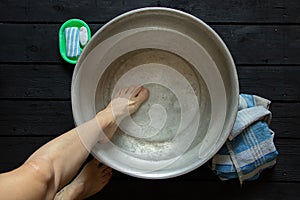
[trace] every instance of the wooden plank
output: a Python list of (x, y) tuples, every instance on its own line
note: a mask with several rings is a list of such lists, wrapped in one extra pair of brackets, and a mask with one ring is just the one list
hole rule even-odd
[[(237, 64), (270, 64), (300, 64), (300, 58), (297, 53), (300, 52), (300, 25), (281, 26), (279, 25), (213, 25), (212, 27), (223, 39), (232, 53), (234, 59)], [(61, 63), (65, 63), (60, 56), (58, 48), (58, 31), (61, 24), (0, 24), (1, 34), (4, 39), (0, 48), (0, 62), (18, 62)], [(93, 33), (101, 27), (101, 24), (90, 24)]]
[[(211, 188), (215, 188), (219, 192), (224, 190), (223, 195), (238, 195), (235, 197), (243, 196), (251, 199), (257, 197), (256, 195), (263, 195), (266, 199), (265, 195), (270, 195), (274, 192), (270, 192), (271, 188), (275, 188), (276, 198), (282, 199), (282, 192), (287, 192), (291, 196), (300, 194), (294, 187), (299, 188), (299, 170), (298, 170), (300, 162), (299, 155), (299, 140), (278, 140), (277, 144), (279, 151), (278, 161), (274, 168), (263, 172), (258, 180), (251, 182), (245, 182), (242, 189), (239, 186), (237, 180), (222, 182), (210, 171), (207, 166), (203, 166), (193, 172), (182, 176), (167, 180), (147, 180), (139, 179), (123, 175), (115, 171), (112, 180), (104, 190), (96, 195), (89, 199), (98, 199), (112, 198), (115, 193), (121, 193), (127, 191), (125, 194), (130, 194), (141, 195), (146, 193), (152, 195), (150, 199), (157, 197), (156, 194), (172, 196), (172, 194), (177, 195), (176, 196), (184, 192), (193, 193), (194, 189), (191, 190), (191, 187), (201, 188), (201, 195)], [(1, 137), (0, 142), (0, 169), (0, 173), (11, 170), (19, 166), (39, 147), (53, 138), (51, 137)], [(296, 183), (279, 183), (277, 182), (298, 182)], [(151, 188), (151, 191), (155, 191), (154, 194), (148, 190)], [(267, 194), (260, 194), (264, 191)], [(207, 184), (211, 185), (207, 188), (206, 188)], [(171, 192), (176, 190), (175, 194)]]
[(1, 52), (0, 57), (0, 62), (64, 62), (59, 53), (58, 40), (59, 25), (35, 25), (13, 24), (1, 24), (0, 26), (2, 31), (1, 36), (4, 38), (3, 43), (0, 48)]
[(237, 69), (241, 93), (254, 94), (264, 97), (272, 101), (300, 101), (300, 90), (298, 89), (300, 85), (300, 78), (299, 80), (300, 72), (300, 68), (297, 66), (254, 66), (248, 67), (242, 66), (238, 66)]
[(41, 146), (55, 137), (35, 137), (37, 138), (31, 137), (0, 137), (0, 153), (0, 173), (8, 171), (16, 168), (26, 161), (26, 159), (35, 151)]
[[(43, 136), (47, 135), (52, 136), (56, 136), (74, 127), (74, 124), (70, 101), (20, 101), (0, 100), (0, 128), (1, 130), (0, 135), (11, 136)], [(298, 131), (300, 128), (300, 103), (271, 103), (271, 110), (273, 117), (270, 126), (270, 128), (274, 130), (277, 138), (300, 138)]]
[[(1, 33), (4, 38), (6, 38), (0, 48), (1, 52), (0, 57), (0, 62), (27, 62), (50, 63), (55, 63), (59, 62), (73, 67), (74, 65), (69, 64), (62, 59), (59, 52), (58, 37), (59, 29), (62, 24), (0, 24), (0, 29), (3, 30)], [(96, 25), (91, 25), (92, 34), (102, 26), (102, 24), (98, 24)]]
[(214, 199), (299, 199), (300, 176), (299, 172), (300, 160), (299, 120), (300, 116), (299, 86), (300, 44), (300, 18), (299, 11), (300, 5), (298, 0), (281, 0), (267, 1), (253, 0), (245, 1), (235, 0), (223, 1), (219, 0), (203, 1), (175, 1), (169, 0), (119, 1), (101, 0), (97, 1), (83, 0), (66, 1), (28, 0), (24, 1), (10, 0), (0, 1), (0, 24), (2, 43), (0, 51), (0, 173), (18, 167), (33, 152), (41, 145), (73, 127), (74, 123), (72, 116), (69, 90), (73, 65), (66, 64), (61, 58), (58, 51), (58, 39), (57, 35), (59, 27), (63, 22), (70, 18), (78, 17), (89, 23), (93, 33), (104, 23), (116, 16), (124, 12), (135, 8), (147, 6), (166, 6), (180, 9), (191, 13), (207, 22), (223, 39), (228, 46), (237, 64), (240, 81), (241, 92), (261, 95), (272, 100), (271, 109), (273, 115), (271, 127), (275, 132), (275, 144), (279, 151), (278, 163), (275, 167), (262, 173), (259, 180), (245, 183), (241, 189), (237, 180), (221, 182), (205, 164), (196, 170), (183, 176), (167, 180), (144, 180), (131, 177), (115, 172), (111, 182), (101, 192), (87, 199), (113, 199), (117, 198), (144, 199), (177, 199), (209, 196)]
[(272, 103), (270, 109), (272, 113), (272, 118), (270, 126), (271, 129), (275, 131), (276, 137), (287, 138), (300, 138), (299, 130), (300, 126), (300, 104), (299, 102), (297, 103)]
[(300, 26), (295, 26), (291, 25), (287, 26), (280, 26), (268, 25), (264, 26), (250, 25), (251, 26), (243, 25), (231, 26), (213, 25), (212, 27), (221, 37), (228, 46), (228, 47), (231, 52), (234, 59), (237, 64), (295, 64), (300, 62), (298, 54), (300, 51)]
[(60, 134), (69, 130), (74, 127), (74, 122), (73, 120), (70, 101), (1, 101), (0, 106), (0, 127), (1, 131), (0, 135), (24, 135), (28, 136), (33, 135), (44, 135), (56, 136)]
[(123, 1), (101, 0), (94, 1), (84, 0), (73, 0), (71, 4), (68, 0), (53, 1), (43, 0), (38, 1), (30, 0), (24, 1), (10, 0), (0, 2), (0, 21), (9, 22), (62, 22), (70, 18), (81, 18), (88, 22), (105, 22), (127, 11), (138, 8), (152, 6), (160, 6), (173, 8), (188, 12), (203, 20), (208, 22), (227, 23), (299, 23), (300, 19), (298, 12), (300, 8), (299, 4), (297, 0), (289, 0), (288, 2), (281, 0), (272, 1), (270, 6), (270, 1), (250, 0), (246, 1), (232, 0), (224, 1), (220, 0), (200, 1), (183, 1), (163, 0)]
[(255, 199), (274, 200), (280, 200), (284, 199), (291, 200), (295, 200), (299, 198), (300, 194), (299, 188), (300, 184), (298, 183), (274, 183), (252, 182), (244, 184), (242, 188), (235, 182), (225, 182), (195, 181), (185, 181), (163, 180), (154, 180), (118, 181), (112, 180), (104, 189), (103, 191), (87, 199), (92, 200), (100, 199), (104, 200), (108, 199), (120, 199), (125, 198), (133, 200), (137, 200), (144, 199), (142, 200), (165, 199), (182, 200), (183, 198), (192, 199), (208, 198), (211, 199), (236, 199), (251, 200)]
[[(271, 169), (267, 169), (263, 171), (257, 181), (266, 182), (300, 182), (299, 166), (300, 166), (300, 139), (275, 139), (275, 145), (279, 153), (277, 160), (277, 164)], [(25, 137), (0, 137), (0, 173), (2, 172), (11, 170), (23, 163), (31, 154), (41, 146), (54, 137), (31, 137), (27, 136)], [(194, 171), (178, 177), (172, 178), (176, 181), (184, 180), (205, 181), (219, 181), (219, 178), (211, 170), (208, 166), (208, 163), (206, 163)], [(121, 180), (130, 180), (134, 181), (138, 179), (121, 173), (117, 171), (114, 171), (114, 179)], [(238, 182), (235, 178), (234, 182)]]
[(7, 65), (3, 64), (5, 65), (0, 65), (0, 98), (18, 98), (27, 99), (31, 98), (48, 99), (65, 99), (69, 100), (70, 96), (71, 80), (74, 66), (70, 65)]
[[(69, 100), (70, 98), (71, 79), (74, 67), (75, 66), (62, 64), (60, 65), (43, 65), (33, 64), (25, 65), (0, 64), (0, 99), (11, 98), (17, 98), (28, 99), (32, 98), (45, 99), (58, 99)], [(240, 92), (242, 93), (255, 94), (269, 99), (273, 101), (300, 101), (300, 91), (299, 89), (300, 81), (299, 77), (300, 73), (300, 66), (253, 66), (249, 67), (243, 66), (238, 66), (237, 68), (240, 85)]]

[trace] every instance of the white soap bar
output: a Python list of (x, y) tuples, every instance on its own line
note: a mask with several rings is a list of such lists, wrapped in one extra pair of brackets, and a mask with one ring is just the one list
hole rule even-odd
[(85, 46), (87, 44), (88, 40), (88, 35), (87, 30), (83, 25), (80, 29), (79, 38), (81, 46)]

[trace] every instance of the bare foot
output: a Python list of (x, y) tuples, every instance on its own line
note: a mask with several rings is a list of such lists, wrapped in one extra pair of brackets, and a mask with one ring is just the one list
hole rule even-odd
[(145, 100), (147, 100), (150, 91), (142, 86), (135, 87), (137, 86), (133, 86), (131, 87), (127, 87), (120, 90), (116, 95), (107, 108), (112, 112), (115, 118), (123, 118), (135, 112)]
[(98, 162), (95, 158), (86, 164), (79, 174), (70, 184), (65, 187), (55, 196), (55, 200), (61, 200), (59, 199), (70, 200), (79, 200), (87, 198), (98, 192), (103, 189), (103, 188), (109, 181), (111, 177), (112, 173), (112, 169), (104, 165), (99, 165), (99, 160)]
[(108, 106), (102, 111), (97, 114), (97, 117), (100, 123), (104, 121), (106, 119), (110, 119), (114, 122), (113, 123), (108, 125), (104, 130), (105, 133), (107, 138), (105, 141), (103, 140), (102, 142), (106, 142), (111, 139), (117, 128), (119, 123), (124, 119), (124, 117), (128, 116), (135, 112), (140, 106), (140, 105), (148, 99), (149, 95), (149, 91), (148, 89), (143, 87), (144, 86), (133, 86), (131, 87), (127, 87), (122, 89), (118, 92), (117, 93)]

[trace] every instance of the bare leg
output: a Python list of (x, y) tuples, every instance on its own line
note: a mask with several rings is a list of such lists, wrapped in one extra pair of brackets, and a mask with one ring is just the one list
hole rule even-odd
[[(5, 199), (17, 199), (21, 196), (25, 199), (53, 199), (57, 192), (68, 183), (77, 173), (79, 169), (88, 156), (89, 152), (82, 143), (76, 129), (73, 129), (52, 140), (44, 145), (31, 155), (27, 161), (22, 166), (15, 170), (0, 175), (0, 195)], [(148, 90), (142, 87), (131, 87), (122, 90), (116, 98), (111, 101), (119, 103), (115, 104), (110, 104), (107, 108), (97, 114), (96, 118), (98, 121), (101, 128), (107, 135), (108, 139), (111, 138), (116, 127), (115, 123), (118, 117), (123, 117), (129, 112), (129, 114), (135, 112), (142, 103), (148, 98), (149, 92)], [(14, 192), (16, 187), (19, 192)], [(89, 134), (89, 128), (85, 131)], [(117, 104), (117, 108), (112, 107)], [(127, 102), (123, 100), (127, 98)], [(26, 184), (30, 182), (32, 184)]]
[[(94, 159), (94, 161), (90, 161), (88, 169), (93, 169), (91, 170), (84, 170), (87, 168), (84, 168), (75, 180), (65, 187), (56, 195), (55, 200), (63, 199), (68, 200), (78, 199), (78, 200), (86, 198), (100, 191), (108, 182), (111, 176), (111, 168), (105, 167), (107, 166), (102, 166), (100, 170), (98, 166), (99, 162)], [(122, 117), (126, 116), (127, 111), (130, 115), (134, 112), (139, 108), (140, 104), (148, 98), (148, 90), (142, 90), (142, 88), (129, 87), (131, 88), (125, 88), (117, 93), (117, 94), (113, 101), (109, 104), (108, 109), (112, 110), (113, 115), (117, 115), (118, 117)], [(110, 140), (118, 127), (116, 123), (114, 123), (103, 131)], [(118, 107), (125, 102), (130, 106), (128, 108)], [(139, 96), (140, 94), (138, 102), (136, 99), (138, 94)], [(127, 103), (130, 98), (131, 102)], [(93, 173), (99, 173), (97, 175)]]

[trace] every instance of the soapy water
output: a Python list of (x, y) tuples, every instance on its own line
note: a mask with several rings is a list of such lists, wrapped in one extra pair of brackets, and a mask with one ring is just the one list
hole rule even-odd
[[(198, 98), (189, 82), (183, 75), (174, 69), (166, 65), (155, 63), (148, 63), (136, 67), (126, 72), (116, 83), (112, 93), (112, 96), (125, 86), (140, 85), (147, 87), (150, 91), (150, 97), (141, 107), (136, 113), (131, 116), (126, 117), (123, 121), (117, 121), (119, 128), (119, 134), (110, 142), (111, 148), (118, 148), (122, 151), (126, 151), (132, 155), (145, 159), (157, 161), (160, 160), (170, 160), (174, 163), (174, 158), (180, 157), (190, 146), (197, 134), (200, 118), (199, 105)], [(167, 163), (164, 163), (160, 168), (164, 167)], [(114, 113), (114, 107), (112, 104), (112, 110)]]
[[(95, 152), (97, 157), (105, 155), (103, 158), (106, 159), (106, 154), (120, 154), (122, 152), (129, 157), (127, 164), (129, 168), (136, 169), (135, 174), (141, 174), (163, 169), (175, 162), (189, 149), (193, 148), (203, 140), (207, 131), (211, 118), (211, 103), (209, 97), (208, 89), (204, 81), (198, 72), (186, 61), (176, 54), (157, 49), (145, 49), (127, 53), (120, 57), (108, 67), (98, 84), (96, 98), (96, 103), (103, 102), (102, 105), (96, 104), (96, 110), (99, 110), (109, 103), (115, 92), (124, 87), (135, 85), (142, 85), (150, 90), (150, 95), (147, 101), (130, 117), (119, 123), (119, 127), (111, 141), (107, 144), (96, 145)], [(141, 161), (151, 161), (147, 164), (141, 164)], [(130, 162), (140, 164), (131, 166)], [(204, 117), (200, 118), (200, 113), (204, 113)]]

